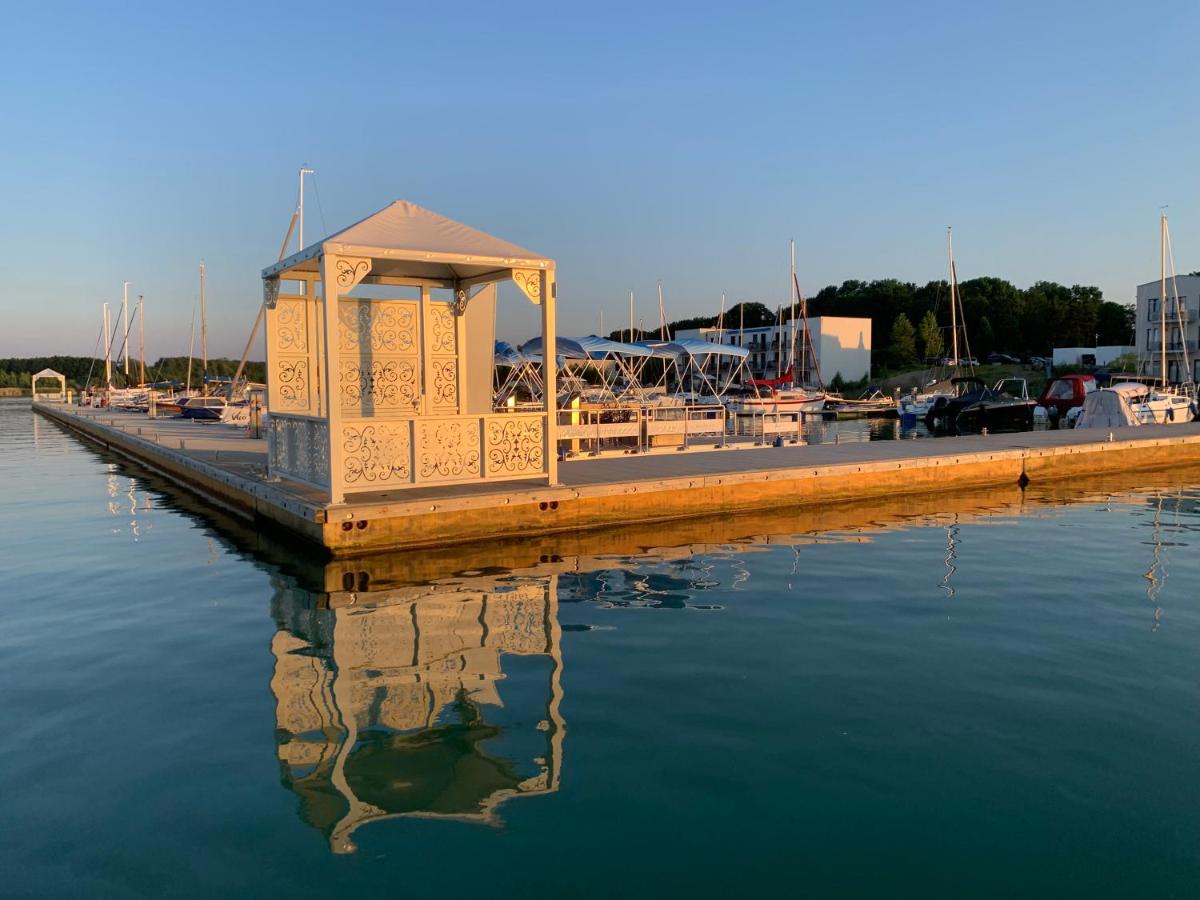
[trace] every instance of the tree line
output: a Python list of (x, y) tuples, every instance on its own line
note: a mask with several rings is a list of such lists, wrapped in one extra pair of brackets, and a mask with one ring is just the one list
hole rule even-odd
[[(66, 377), (70, 386), (77, 390), (82, 389), (89, 381), (94, 386), (104, 381), (104, 360), (100, 358), (73, 356), (51, 356), (26, 358), (0, 358), (0, 387), (16, 387), (29, 388), (32, 374), (47, 368), (60, 372)], [(186, 382), (188, 370), (188, 356), (160, 358), (146, 365), (146, 380), (152, 382), (174, 381), (182, 384)], [(208, 376), (230, 378), (236, 371), (239, 360), (216, 358), (208, 361)], [(118, 387), (138, 383), (140, 372), (139, 363), (130, 359), (130, 379), (125, 379), (123, 365), (113, 362), (113, 384)], [(263, 362), (247, 362), (244, 376), (251, 381), (262, 382), (265, 378), (265, 366)], [(203, 376), (200, 360), (192, 359), (191, 384), (198, 387)]]
[[(983, 358), (992, 353), (1049, 356), (1055, 347), (1133, 344), (1135, 306), (1106, 301), (1098, 287), (1040, 281), (1024, 290), (1001, 278), (981, 277), (960, 283), (959, 289), (969, 348), (960, 347), (960, 354)], [(851, 280), (824, 288), (808, 301), (809, 316), (843, 316), (871, 318), (874, 341), (872, 366), (900, 369), (950, 352), (950, 294), (948, 281), (931, 281), (923, 285), (891, 279), (869, 281)], [(740, 303), (724, 313), (724, 328), (736, 330), (743, 321), (746, 328), (776, 324), (779, 312), (759, 303)], [(672, 334), (681, 329), (717, 326), (718, 315), (681, 319), (668, 325)], [(610, 334), (614, 340), (629, 340), (629, 329)]]

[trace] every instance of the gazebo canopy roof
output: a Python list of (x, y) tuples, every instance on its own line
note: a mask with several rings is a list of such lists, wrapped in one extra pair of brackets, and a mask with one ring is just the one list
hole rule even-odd
[(497, 279), (508, 277), (512, 268), (546, 269), (554, 266), (553, 260), (404, 200), (398, 200), (383, 209), (263, 270), (263, 278), (287, 277), (289, 273), (319, 272), (320, 258), (325, 253), (372, 258), (371, 276), (416, 277), (452, 280), (474, 278), (484, 280), (493, 273)]
[(66, 379), (63, 374), (49, 368), (46, 368), (34, 374), (31, 379), (47, 378)]

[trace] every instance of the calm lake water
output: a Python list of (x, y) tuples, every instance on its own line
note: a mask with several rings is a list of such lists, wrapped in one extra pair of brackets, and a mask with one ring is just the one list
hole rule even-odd
[(325, 565), (303, 548), (269, 540), (32, 415), (27, 402), (0, 401), (0, 474), (4, 481), (0, 650), (0, 894), (15, 896), (345, 896), (366, 891), (416, 897), (726, 896), (768, 892), (811, 897), (1197, 897), (1200, 889), (1200, 475), (1198, 470), (808, 510)]

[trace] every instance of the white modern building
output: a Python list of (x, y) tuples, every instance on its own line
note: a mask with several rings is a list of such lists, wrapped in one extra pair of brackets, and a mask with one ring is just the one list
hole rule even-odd
[[(872, 334), (870, 318), (822, 316), (808, 320), (821, 377), (827, 383), (837, 375), (846, 381), (855, 381), (870, 377)], [(792, 343), (792, 324), (787, 322), (782, 325), (739, 329), (704, 328), (680, 330), (673, 337), (690, 338), (742, 346), (751, 351), (746, 364), (756, 378), (772, 378), (787, 371)], [(797, 321), (795, 345), (798, 359), (802, 347), (803, 323)]]
[(1191, 380), (1200, 380), (1200, 368), (1197, 364), (1197, 348), (1200, 337), (1200, 276), (1190, 275), (1167, 280), (1165, 302), (1159, 280), (1139, 285), (1136, 292), (1136, 325), (1135, 332), (1139, 369), (1142, 374), (1157, 375), (1162, 371), (1163, 347), (1163, 316), (1165, 310), (1166, 328), (1166, 357), (1168, 382), (1176, 383), (1187, 380), (1190, 372)]

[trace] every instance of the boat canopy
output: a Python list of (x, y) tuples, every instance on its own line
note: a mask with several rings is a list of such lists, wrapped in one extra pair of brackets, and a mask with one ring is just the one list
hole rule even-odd
[[(556, 355), (564, 359), (583, 360), (600, 360), (616, 355), (648, 358), (650, 357), (673, 358), (674, 353), (651, 347), (644, 344), (619, 342), (592, 335), (578, 337), (556, 337)], [(542, 337), (536, 337), (520, 345), (521, 352), (528, 355), (540, 357), (542, 353)]]
[(638, 343), (656, 350), (666, 351), (676, 356), (699, 357), (717, 355), (729, 356), (744, 359), (749, 356), (749, 350), (743, 347), (688, 338), (669, 341), (643, 341)]
[(494, 348), (494, 365), (518, 366), (531, 361), (530, 357), (513, 347), (508, 341), (496, 340)]
[(1134, 383), (1121, 383), (1108, 388), (1094, 391), (1087, 395), (1084, 401), (1082, 412), (1076, 424), (1076, 428), (1125, 427), (1139, 426), (1140, 423), (1130, 404), (1140, 400), (1147, 392), (1146, 386)]

